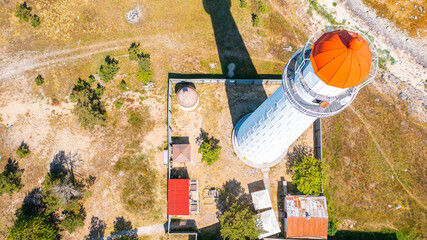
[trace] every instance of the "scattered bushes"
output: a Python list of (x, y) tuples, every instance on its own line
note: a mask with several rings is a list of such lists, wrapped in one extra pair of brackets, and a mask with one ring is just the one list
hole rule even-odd
[(44, 83), (44, 79), (40, 74), (35, 78), (35, 82), (37, 86), (39, 86), (43, 84)]
[(114, 79), (114, 75), (119, 71), (118, 62), (118, 61), (113, 58), (110, 58), (110, 56), (107, 56), (104, 61), (99, 70), (99, 76), (101, 80), (107, 83), (108, 82), (113, 79)]
[(142, 83), (146, 84), (151, 81), (152, 75), (150, 57), (150, 55), (143, 52), (139, 49), (140, 44), (132, 43), (132, 44), (128, 50), (129, 54), (129, 59), (133, 61), (137, 61), (140, 70), (137, 73), (137, 77)]
[(155, 201), (154, 195), (157, 178), (157, 173), (152, 169), (150, 161), (147, 155), (136, 155), (134, 156), (129, 156), (121, 158), (115, 165), (115, 169), (117, 172), (122, 171), (125, 173), (124, 181), (122, 185), (123, 187), (121, 194), (121, 200), (129, 211), (133, 211), (143, 213), (149, 213), (153, 209)]
[(138, 61), (139, 57), (140, 48), (139, 50), (139, 48), (140, 44), (132, 43), (129, 49), (128, 48), (129, 58), (132, 61)]
[(17, 156), (21, 159), (27, 156), (30, 152), (30, 151), (27, 145), (23, 144), (25, 145), (20, 146), (16, 151)]
[(4, 193), (6, 193), (10, 195), (14, 192), (20, 190), (23, 186), (21, 182), (21, 177), (23, 173), (23, 169), (19, 169), (18, 164), (16, 161), (12, 161), (11, 159), (8, 159), (8, 162), (4, 168), (4, 170), (0, 175), (0, 196)]
[(263, 232), (262, 227), (258, 220), (257, 216), (252, 212), (250, 207), (245, 205), (239, 201), (234, 201), (231, 205), (219, 218), (221, 229), (220, 228), (221, 235), (224, 239), (237, 240), (254, 239), (258, 239), (258, 236)]
[(267, 12), (267, 9), (265, 3), (261, 1), (258, 1), (257, 6), (258, 4), (258, 9), (262, 14), (263, 12), (263, 14)]
[(31, 19), (31, 25), (35, 28), (39, 26), (40, 24), (40, 18), (36, 15), (31, 15), (31, 12), (32, 8), (28, 6), (27, 5), (25, 1), (24, 3), (16, 5), (15, 16), (24, 21), (27, 22)]
[(248, 4), (247, 0), (240, 0), (240, 8), (245, 8), (249, 5)]
[(219, 158), (220, 152), (222, 148), (218, 146), (219, 142), (219, 140), (214, 138), (215, 137), (209, 137), (208, 133), (202, 130), (201, 132), (202, 138), (202, 143), (198, 150), (199, 153), (203, 155), (202, 156), (201, 162), (205, 162), (209, 165), (211, 165), (216, 162)]
[(88, 77), (88, 81), (89, 85), (91, 85), (96, 81), (95, 76), (91, 75)]
[(260, 25), (260, 19), (258, 15), (253, 13), (252, 14), (252, 26), (255, 27), (259, 27)]
[(94, 89), (96, 96), (98, 96), (99, 99), (102, 95), (103, 95), (105, 91), (105, 87), (98, 83), (97, 86), (98, 87)]
[(14, 224), (11, 228), (7, 229), (9, 233), (8, 240), (20, 240), (24, 239), (29, 240), (36, 240), (40, 239), (47, 240), (55, 240), (59, 238), (58, 233), (59, 231), (53, 220), (51, 215), (40, 213), (36, 215), (29, 215), (25, 214), (22, 210), (18, 210), (17, 218)]
[(147, 71), (144, 72), (143, 70), (139, 70), (137, 73), (137, 78), (144, 84), (146, 84), (151, 81), (152, 77), (152, 72), (151, 70)]
[(323, 183), (322, 171), (325, 171), (325, 165), (319, 160), (313, 157), (309, 156), (302, 159), (300, 162), (296, 162), (290, 170), (295, 171), (293, 177), (293, 184), (295, 184), (300, 192), (305, 195), (319, 195), (322, 191), (322, 181)]
[(106, 113), (102, 106), (99, 98), (105, 90), (101, 85), (101, 88), (99, 84), (97, 90), (93, 90), (87, 82), (79, 78), (70, 96), (70, 100), (76, 104), (72, 112), (78, 116), (78, 120), (82, 127), (89, 130), (93, 129), (95, 125), (104, 125), (106, 118)]

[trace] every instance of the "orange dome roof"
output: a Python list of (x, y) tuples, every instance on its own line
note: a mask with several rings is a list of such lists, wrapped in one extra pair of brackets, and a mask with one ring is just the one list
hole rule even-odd
[(328, 85), (340, 88), (346, 88), (358, 85), (367, 77), (370, 71), (372, 60), (372, 55), (367, 41), (361, 36), (355, 33), (344, 30), (336, 30), (338, 31), (329, 32), (324, 34), (314, 43), (310, 58), (315, 74)]

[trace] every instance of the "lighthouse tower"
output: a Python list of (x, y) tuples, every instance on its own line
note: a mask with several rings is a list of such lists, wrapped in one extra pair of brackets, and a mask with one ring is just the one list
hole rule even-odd
[(252, 113), (245, 116), (236, 124), (232, 137), (234, 151), (243, 162), (252, 167), (259, 168), (271, 167), (281, 161), (285, 156), (288, 148), (316, 119), (335, 115), (348, 106), (355, 98), (360, 89), (373, 80), (377, 69), (377, 55), (373, 44), (357, 30), (340, 26), (329, 26), (311, 37), (305, 46), (294, 54), (285, 67), (282, 77), (282, 85), (261, 105)]

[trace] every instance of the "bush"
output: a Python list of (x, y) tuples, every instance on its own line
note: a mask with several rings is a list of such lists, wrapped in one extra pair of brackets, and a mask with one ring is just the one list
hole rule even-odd
[(123, 91), (124, 91), (128, 89), (126, 82), (123, 80), (119, 83), (118, 88)]
[(13, 192), (18, 191), (24, 186), (21, 183), (21, 177), (23, 173), (23, 170), (18, 168), (18, 165), (16, 161), (11, 161), (13, 160), (9, 159), (8, 162), (4, 168), (4, 170), (0, 175), (0, 197), (3, 193), (7, 193), (11, 196)]
[(240, 0), (240, 8), (246, 8), (248, 5), (247, 0)]
[(76, 104), (72, 112), (78, 116), (78, 120), (82, 127), (89, 130), (93, 129), (95, 125), (104, 125), (106, 118), (106, 113), (101, 104), (99, 99), (100, 95), (105, 90), (100, 90), (103, 88), (97, 88), (98, 90), (91, 89), (89, 84), (85, 80), (79, 79), (76, 84), (70, 96), (70, 100)]
[(29, 148), (27, 147), (29, 146), (24, 145), (22, 146), (20, 146), (16, 151), (17, 156), (21, 159), (27, 156), (30, 152)]
[(115, 106), (117, 109), (121, 108), (123, 104), (121, 101), (116, 101)]
[(146, 84), (151, 81), (152, 77), (152, 71), (150, 70), (151, 71), (146, 71), (144, 72), (143, 70), (139, 70), (137, 73), (137, 78), (144, 84)]
[(108, 82), (113, 79), (114, 79), (114, 75), (119, 71), (118, 62), (118, 61), (113, 58), (110, 58), (110, 56), (107, 56), (105, 59), (104, 63), (101, 66), (99, 70), (99, 76), (101, 80), (107, 83)]
[(29, 215), (24, 214), (22, 210), (18, 210), (17, 218), (14, 224), (11, 228), (8, 228), (9, 235), (7, 240), (24, 240), (22, 239), (31, 240), (37, 240), (41, 239), (46, 240), (55, 240), (59, 238), (58, 233), (59, 231), (56, 226), (51, 216), (43, 213), (35, 215)]
[(319, 160), (313, 157), (309, 156), (304, 158), (301, 162), (297, 162), (290, 170), (295, 171), (293, 177), (293, 184), (297, 186), (297, 188), (302, 194), (307, 195), (319, 195), (322, 191), (322, 181), (323, 183), (322, 171), (325, 171), (325, 167), (323, 163)]
[(35, 28), (39, 26), (40, 24), (40, 20), (38, 16), (37, 15), (33, 15), (32, 17), (31, 15), (31, 25)]
[(31, 7), (27, 6), (26, 2), (23, 3), (16, 6), (15, 16), (22, 20), (26, 21), (27, 23), (31, 16)]
[(218, 146), (219, 140), (214, 138), (215, 137), (209, 137), (207, 133), (203, 130), (202, 129), (201, 134), (203, 137), (203, 141), (201, 145), (198, 150), (199, 153), (202, 154), (202, 162), (206, 162), (209, 165), (211, 165), (219, 159), (220, 152), (222, 148)]
[(139, 58), (138, 61), (138, 65), (141, 71), (142, 70), (144, 72), (150, 71), (151, 67), (150, 59), (150, 55), (142, 53)]
[(140, 44), (132, 43), (129, 49), (128, 48), (129, 58), (132, 61), (138, 61), (139, 59), (139, 57), (140, 53), (139, 55), (140, 50), (139, 48)]
[(97, 86), (98, 87), (94, 90), (96, 95), (97, 97), (98, 95), (98, 99), (99, 98), (103, 95), (105, 91), (105, 87), (104, 87), (98, 83)]
[(88, 78), (88, 81), (89, 85), (92, 85), (96, 80), (94, 76), (92, 75), (91, 74)]
[(220, 228), (221, 235), (224, 239), (237, 240), (254, 239), (258, 239), (258, 236), (263, 232), (262, 227), (258, 220), (257, 216), (252, 212), (250, 207), (244, 205), (238, 201), (234, 201), (229, 209), (224, 212), (219, 218), (221, 229)]
[(253, 27), (259, 27), (260, 25), (260, 19), (258, 15), (253, 13), (252, 16), (252, 23)]
[(44, 79), (40, 74), (35, 78), (35, 82), (37, 86), (39, 86), (43, 84), (44, 83)]
[[(335, 8), (337, 6), (337, 2), (333, 2), (332, 4)], [(333, 236), (333, 235), (332, 234), (332, 236)]]
[(335, 235), (337, 231), (337, 229), (336, 222), (330, 218), (329, 217), (328, 226), (328, 236), (335, 236)]
[(74, 214), (67, 215), (62, 222), (61, 225), (70, 233), (74, 232), (75, 230), (76, 229), (81, 227), (84, 226), (85, 215), (84, 213), (80, 213), (76, 215)]
[(258, 5), (258, 9), (262, 14), (263, 12), (263, 14), (267, 12), (267, 9), (264, 2), (260, 1), (256, 4)]

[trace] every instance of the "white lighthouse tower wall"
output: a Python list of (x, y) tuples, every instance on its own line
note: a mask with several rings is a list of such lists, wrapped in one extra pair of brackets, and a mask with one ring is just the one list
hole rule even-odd
[[(283, 85), (282, 85), (261, 105), (250, 115), (242, 118), (236, 126), (233, 135), (233, 145), (236, 153), (240, 159), (250, 166), (259, 168), (272, 166), (279, 162), (284, 158), (289, 146), (296, 141), (299, 136), (315, 121), (316, 117), (307, 115), (295, 108), (285, 95)], [(326, 85), (320, 78), (315, 75), (311, 63), (307, 62), (301, 72), (303, 76), (296, 74), (294, 79), (296, 90), (303, 101), (307, 104), (319, 107), (319, 103), (313, 95), (320, 95), (326, 97), (332, 98), (341, 94), (348, 90)], [(306, 82), (303, 88), (302, 81)]]

